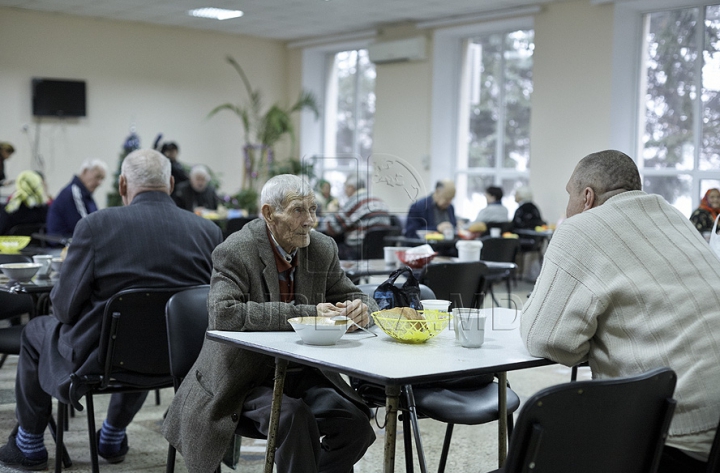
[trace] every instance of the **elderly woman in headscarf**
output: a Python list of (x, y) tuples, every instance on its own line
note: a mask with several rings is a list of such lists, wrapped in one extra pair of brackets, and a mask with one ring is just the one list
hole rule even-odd
[(712, 231), (715, 220), (720, 212), (720, 189), (714, 188), (710, 188), (705, 194), (698, 208), (694, 211), (690, 217), (690, 220), (697, 229), (702, 233)]
[(6, 234), (13, 227), (20, 224), (45, 224), (48, 208), (46, 196), (42, 177), (36, 171), (24, 171), (16, 178), (16, 189), (10, 198), (7, 204), (4, 208), (0, 208), (0, 234)]

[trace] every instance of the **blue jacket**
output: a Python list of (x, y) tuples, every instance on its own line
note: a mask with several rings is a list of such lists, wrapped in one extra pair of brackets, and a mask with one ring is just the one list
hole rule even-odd
[[(436, 230), (439, 222), (435, 222), (434, 213), (435, 205), (432, 194), (414, 203), (409, 209), (405, 229), (405, 236), (409, 238), (418, 238), (417, 230)], [(454, 208), (451, 204), (447, 209), (450, 223), (455, 227), (457, 223), (454, 212)]]
[(51, 205), (48, 211), (47, 220), (47, 234), (68, 237), (72, 236), (76, 225), (79, 220), (93, 212), (97, 211), (97, 206), (90, 192), (84, 185), (77, 176), (74, 176), (70, 184), (63, 188)]

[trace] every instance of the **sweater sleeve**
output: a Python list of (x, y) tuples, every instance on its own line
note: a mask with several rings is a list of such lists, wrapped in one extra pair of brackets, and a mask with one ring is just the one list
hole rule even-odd
[(523, 340), (528, 350), (532, 355), (546, 358), (568, 366), (572, 366), (586, 360), (590, 349), (591, 341), (597, 329), (597, 320), (601, 313), (599, 300), (590, 287), (592, 283), (563, 269), (572, 257), (557, 244), (549, 248), (545, 256), (541, 273), (530, 297), (523, 307), (520, 327)]

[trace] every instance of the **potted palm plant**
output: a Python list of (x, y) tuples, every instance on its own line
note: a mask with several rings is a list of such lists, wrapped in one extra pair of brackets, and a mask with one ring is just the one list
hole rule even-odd
[[(317, 119), (319, 115), (316, 98), (312, 93), (303, 91), (296, 102), (289, 107), (283, 107), (276, 103), (263, 112), (262, 94), (258, 89), (253, 89), (244, 71), (237, 61), (231, 56), (227, 56), (226, 61), (238, 72), (248, 98), (240, 103), (224, 103), (216, 107), (209, 113), (208, 118), (223, 110), (228, 110), (239, 117), (243, 125), (245, 144), (243, 148), (244, 164), (244, 174), (240, 193), (247, 191), (253, 191), (257, 192), (266, 179), (275, 169), (288, 167), (276, 162), (274, 154), (274, 145), (286, 135), (291, 137), (294, 149), (295, 135), (291, 115), (306, 108), (313, 111)], [(300, 168), (296, 165), (290, 165), (291, 168)]]

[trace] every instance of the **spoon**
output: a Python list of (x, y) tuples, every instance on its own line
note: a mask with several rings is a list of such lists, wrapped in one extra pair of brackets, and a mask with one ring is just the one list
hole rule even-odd
[(340, 315), (336, 316), (330, 317), (330, 320), (335, 321), (343, 321), (348, 322), (360, 329), (374, 336), (375, 337), (377, 337), (377, 334), (361, 326), (348, 317)]

